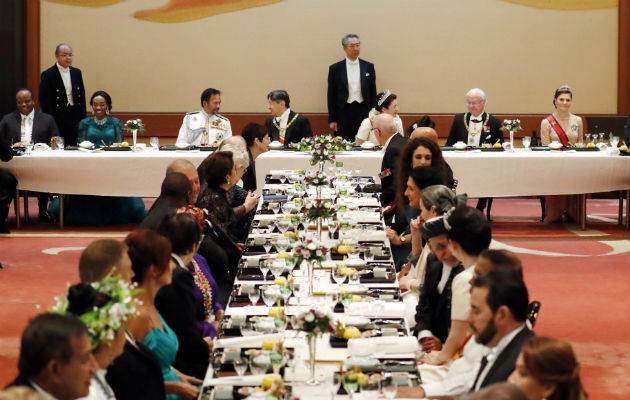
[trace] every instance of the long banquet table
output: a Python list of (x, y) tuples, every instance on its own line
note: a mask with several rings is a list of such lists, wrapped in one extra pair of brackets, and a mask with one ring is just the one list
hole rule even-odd
[[(518, 149), (514, 152), (486, 152), (474, 151), (460, 152), (444, 151), (444, 157), (453, 170), (454, 176), (459, 182), (458, 193), (466, 193), (471, 197), (497, 197), (593, 193), (619, 190), (630, 191), (630, 157), (612, 156), (605, 152), (568, 152), (528, 151)], [(138, 152), (114, 152), (88, 153), (73, 151), (42, 151), (15, 158), (3, 166), (12, 171), (19, 181), (18, 189), (23, 190), (67, 194), (157, 197), (166, 166), (175, 159), (185, 158), (197, 165), (210, 153), (197, 151), (155, 151), (147, 150)], [(258, 157), (256, 165), (258, 187), (262, 187), (266, 173), (275, 169), (310, 169), (309, 156), (302, 153), (282, 151), (270, 151)], [(344, 169), (360, 169), (362, 175), (377, 175), (380, 170), (382, 153), (377, 151), (341, 152), (336, 158), (344, 164)]]

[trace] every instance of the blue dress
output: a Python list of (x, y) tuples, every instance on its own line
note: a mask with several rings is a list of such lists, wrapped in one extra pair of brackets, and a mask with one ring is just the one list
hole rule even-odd
[[(162, 323), (164, 330), (155, 327), (144, 337), (144, 343), (154, 354), (159, 362), (163, 377), (165, 382), (182, 382), (171, 367), (176, 357), (179, 346), (178, 339), (176, 335), (166, 323), (160, 315), (160, 319)], [(184, 400), (180, 396), (173, 394), (166, 394), (167, 400)]]
[[(115, 224), (139, 224), (146, 215), (147, 211), (141, 198), (137, 197), (122, 197), (75, 195), (65, 196), (65, 224), (79, 226), (101, 226)], [(92, 142), (95, 146), (110, 145), (115, 142), (123, 142), (122, 123), (116, 118), (108, 116), (104, 124), (97, 124), (93, 117), (82, 119), (79, 125), (79, 143), (85, 140)], [(50, 205), (49, 213), (53, 219), (58, 219), (59, 213), (59, 203), (56, 198)]]

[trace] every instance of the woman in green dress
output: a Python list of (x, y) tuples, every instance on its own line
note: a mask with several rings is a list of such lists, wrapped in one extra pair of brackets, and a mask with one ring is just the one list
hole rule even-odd
[[(142, 199), (137, 197), (120, 197), (77, 195), (65, 196), (65, 223), (69, 225), (88, 226), (101, 226), (115, 224), (139, 224), (147, 213)], [(112, 106), (111, 96), (106, 91), (95, 91), (90, 100), (93, 111), (93, 117), (84, 118), (80, 123), (78, 130), (78, 143), (88, 141), (98, 147), (123, 142), (123, 127), (119, 119), (109, 116)], [(59, 212), (58, 199), (51, 203), (49, 212), (53, 218), (58, 218)]]

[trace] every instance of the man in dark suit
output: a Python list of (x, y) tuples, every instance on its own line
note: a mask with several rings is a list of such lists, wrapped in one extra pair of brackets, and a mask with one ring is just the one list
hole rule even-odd
[[(500, 120), (484, 111), (486, 103), (486, 95), (480, 88), (472, 88), (466, 95), (466, 99), (468, 112), (455, 115), (445, 146), (451, 146), (457, 142), (463, 142), (470, 146), (480, 147), (485, 144), (491, 146), (497, 143), (503, 143), (503, 135), (500, 129), (502, 124)], [(477, 203), (477, 207), (481, 212), (485, 209), (488, 202), (492, 198), (480, 198)], [(487, 219), (491, 220), (489, 214)]]
[(407, 142), (407, 139), (397, 133), (397, 128), (394, 120), (392, 116), (386, 113), (382, 113), (375, 117), (373, 129), (379, 143), (383, 148), (384, 155), (382, 161), (380, 177), (382, 186), (381, 203), (385, 207), (394, 201), (396, 192), (395, 181), (395, 174), (399, 156), (401, 150)]
[[(10, 233), (7, 224), (7, 219), (10, 205), (16, 195), (17, 179), (7, 170), (0, 168), (0, 233)], [(6, 162), (13, 158), (13, 152), (9, 144), (2, 140), (0, 140), (0, 161)]]
[(525, 325), (529, 301), (527, 288), (517, 271), (495, 270), (475, 278), (471, 293), (471, 311), (468, 319), (476, 341), (490, 348), (490, 353), (481, 359), (481, 363), (471, 387), (471, 391), (476, 391), (493, 383), (506, 381), (514, 369), (517, 358), (523, 343), (535, 334)]
[(290, 109), (290, 99), (288, 93), (283, 90), (274, 90), (267, 95), (268, 103), (268, 108), (274, 116), (266, 120), (265, 125), (267, 131), (272, 141), (278, 141), (287, 147), (289, 143), (299, 143), (302, 138), (313, 136), (312, 128), (308, 119), (304, 116), (296, 113)]
[[(17, 110), (4, 116), (0, 122), (0, 140), (10, 145), (18, 143), (32, 143), (30, 144), (43, 143), (49, 145), (53, 136), (59, 136), (59, 132), (53, 117), (47, 114), (34, 109), (34, 102), (30, 90), (26, 89), (22, 89), (17, 92), (16, 96)], [(50, 218), (47, 213), (49, 194), (45, 193), (37, 193), (39, 209), (38, 221), (43, 222), (50, 222)]]
[[(118, 400), (127, 400), (143, 399), (148, 400), (165, 398), (164, 381), (160, 366), (153, 352), (144, 345), (126, 334), (126, 339), (122, 354), (109, 365), (107, 370), (106, 379)], [(131, 265), (131, 261), (127, 253), (128, 249), (125, 243), (110, 239), (103, 239), (92, 242), (82, 253), (79, 262), (79, 276), (82, 283), (90, 283), (100, 281), (112, 271), (112, 267), (116, 266), (116, 273), (121, 275), (126, 282), (130, 283), (134, 275)], [(142, 385), (137, 384), (142, 381)]]
[(427, 259), (424, 285), (420, 293), (419, 303), (416, 308), (416, 324), (415, 329), (424, 352), (428, 352), (441, 349), (448, 336), (451, 325), (451, 313), (452, 283), (455, 276), (464, 270), (463, 266), (451, 252), (446, 235), (446, 229), (441, 225), (427, 226), (432, 229), (422, 229), (425, 225), (420, 226), (423, 239), (427, 241), (432, 253)]
[(359, 35), (349, 34), (342, 37), (342, 45), (346, 55), (345, 59), (329, 66), (327, 99), (330, 128), (346, 139), (353, 142), (356, 134), (362, 121), (367, 117), (370, 110), (376, 103), (376, 95), (375, 70), (373, 64), (358, 58), (360, 54), (360, 40)]
[(86, 116), (86, 105), (85, 92), (81, 70), (71, 66), (73, 58), (72, 49), (68, 44), (59, 44), (55, 50), (56, 64), (42, 72), (39, 89), (39, 101), (43, 112), (53, 116), (66, 145), (77, 145), (78, 124)]
[(22, 335), (18, 363), (19, 375), (8, 387), (25, 386), (56, 399), (75, 399), (84, 397), (88, 395), (92, 376), (98, 369), (98, 364), (93, 356), (91, 344), (85, 324), (75, 316), (48, 313), (39, 315), (29, 322)]

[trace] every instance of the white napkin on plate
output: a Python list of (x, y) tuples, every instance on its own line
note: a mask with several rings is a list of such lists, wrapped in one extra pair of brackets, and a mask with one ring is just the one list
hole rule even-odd
[(229, 376), (218, 378), (207, 379), (203, 381), (203, 386), (216, 386), (220, 385), (237, 386), (257, 386), (261, 385), (264, 378), (267, 374), (261, 375), (246, 375), (241, 377), (237, 376)]
[(382, 306), (382, 310), (376, 311), (374, 305), (370, 304), (370, 302), (357, 302), (349, 304), (348, 308), (348, 315), (358, 315), (382, 317), (405, 318), (405, 304), (402, 302), (387, 302)]
[(381, 354), (389, 354), (414, 353), (419, 347), (417, 339), (412, 336), (401, 337), (393, 336), (385, 337), (350, 339), (348, 342), (348, 351), (350, 355), (371, 355), (376, 353)]
[(270, 340), (279, 341), (283, 339), (283, 333), (278, 333), (274, 334), (266, 334), (251, 336), (229, 338), (216, 340), (215, 347), (224, 348), (230, 348), (234, 347), (238, 348), (245, 347), (258, 347), (262, 346), (263, 342)]

